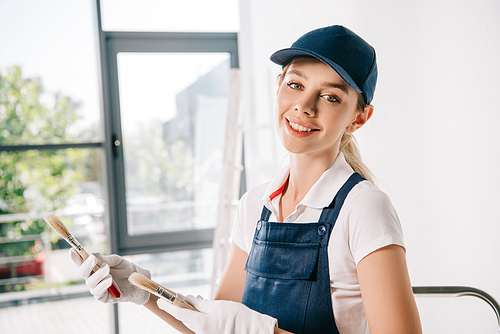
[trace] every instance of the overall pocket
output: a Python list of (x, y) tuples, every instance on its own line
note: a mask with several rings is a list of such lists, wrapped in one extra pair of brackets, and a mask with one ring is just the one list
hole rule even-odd
[(318, 260), (320, 245), (319, 243), (294, 243), (254, 240), (245, 268), (248, 273), (261, 277), (277, 279), (302, 279), (306, 280), (311, 278), (315, 269)]

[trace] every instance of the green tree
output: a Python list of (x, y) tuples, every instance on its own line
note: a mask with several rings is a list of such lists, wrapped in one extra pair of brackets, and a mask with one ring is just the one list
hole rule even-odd
[[(78, 104), (69, 97), (56, 94), (53, 98), (54, 103), (51, 108), (42, 102), (43, 87), (41, 81), (35, 78), (24, 78), (20, 67), (13, 66), (0, 71), (0, 214), (6, 214), (51, 211), (64, 207), (68, 197), (77, 192), (76, 186), (84, 180), (88, 166), (88, 162), (92, 160), (89, 150), (80, 149), (11, 151), (1, 151), (1, 146), (11, 145), (42, 144), (55, 144), (73, 142), (77, 139), (67, 130), (78, 118), (77, 110)], [(14, 239), (19, 236), (41, 234), (46, 227), (43, 220), (34, 220), (0, 223), (0, 237)], [(0, 256), (11, 256), (31, 254), (34, 241), (0, 244)]]

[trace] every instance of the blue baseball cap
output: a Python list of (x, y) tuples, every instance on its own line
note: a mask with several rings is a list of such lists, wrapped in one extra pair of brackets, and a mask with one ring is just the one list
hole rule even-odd
[(271, 55), (271, 59), (274, 63), (284, 66), (293, 60), (294, 58), (308, 56), (314, 57), (330, 66), (347, 84), (358, 92), (362, 94), (367, 104), (370, 104), (373, 98), (377, 79), (377, 73), (376, 54), (374, 48), (360, 37), (350, 30), (342, 26), (335, 25), (317, 29), (309, 32), (300, 37), (290, 48), (280, 50)]

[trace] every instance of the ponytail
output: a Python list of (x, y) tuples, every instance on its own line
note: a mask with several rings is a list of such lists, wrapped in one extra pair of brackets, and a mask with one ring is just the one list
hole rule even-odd
[(341, 140), (340, 147), (340, 151), (343, 153), (347, 163), (349, 164), (354, 171), (362, 175), (366, 179), (373, 183), (373, 176), (367, 166), (363, 163), (359, 149), (354, 135), (346, 131), (343, 136)]
[[(346, 131), (343, 136), (341, 140), (340, 147), (340, 152), (343, 153), (347, 163), (349, 164), (354, 171), (362, 175), (366, 179), (374, 184), (373, 175), (366, 165), (363, 163), (356, 139), (352, 133)], [(357, 108), (359, 112), (363, 112), (367, 104), (363, 96), (358, 93), (358, 101)]]

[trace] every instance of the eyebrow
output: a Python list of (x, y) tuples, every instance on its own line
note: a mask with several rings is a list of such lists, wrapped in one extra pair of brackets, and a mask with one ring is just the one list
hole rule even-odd
[[(337, 88), (341, 90), (347, 94), (349, 94), (348, 86), (343, 80), (341, 83), (327, 82), (324, 83), (325, 86), (333, 88)], [(307, 79), (307, 75), (303, 72), (298, 70), (293, 69), (288, 72), (288, 73), (293, 74), (299, 77)]]

